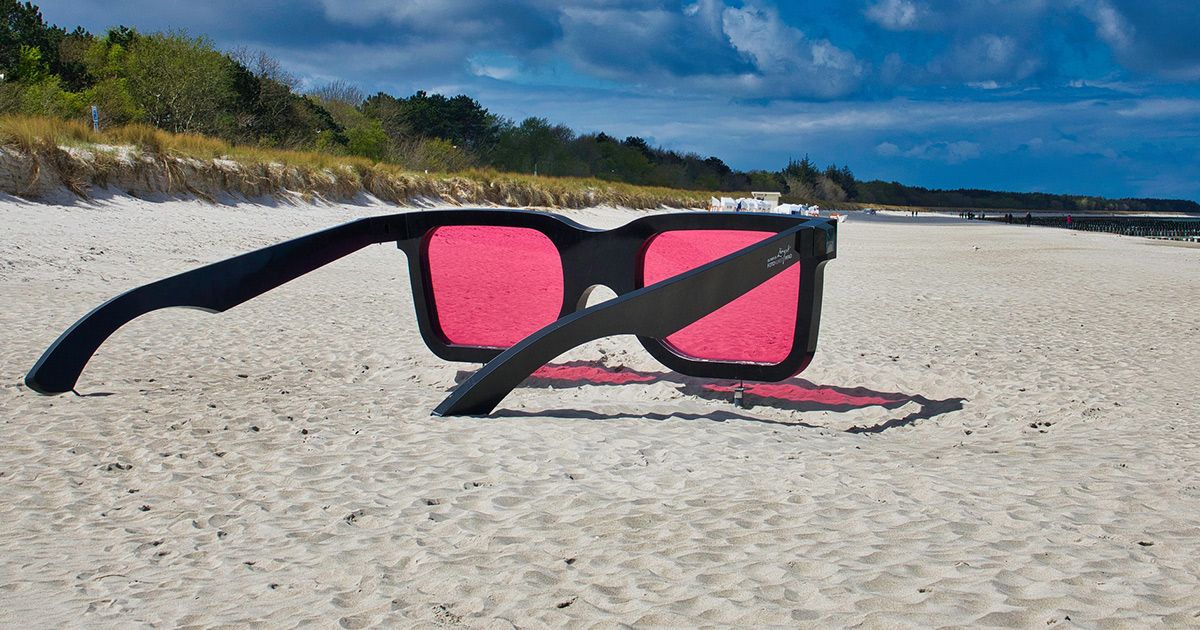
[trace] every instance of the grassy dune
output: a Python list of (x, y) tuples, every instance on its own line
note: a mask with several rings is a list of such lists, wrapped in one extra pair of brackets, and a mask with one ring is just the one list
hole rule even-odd
[(134, 195), (194, 195), (213, 201), (233, 195), (250, 198), (267, 196), (346, 201), (365, 193), (402, 206), (428, 199), (452, 203), (573, 208), (604, 204), (638, 208), (706, 206), (711, 193), (637, 186), (594, 179), (544, 177), (476, 169), (457, 173), (430, 173), (409, 171), (392, 164), (373, 162), (363, 158), (308, 151), (293, 151), (231, 144), (216, 138), (190, 134), (174, 134), (140, 123), (93, 132), (85, 123), (44, 117), (0, 116), (0, 191), (34, 199), (67, 189), (81, 198), (88, 198), (96, 188), (115, 188)]

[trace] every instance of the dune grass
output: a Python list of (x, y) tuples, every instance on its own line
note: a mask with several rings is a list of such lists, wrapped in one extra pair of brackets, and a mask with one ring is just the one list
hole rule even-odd
[[(359, 157), (239, 145), (204, 135), (170, 133), (141, 123), (95, 131), (82, 122), (52, 118), (9, 115), (0, 116), (0, 146), (30, 161), (24, 177), (32, 183), (6, 193), (36, 197), (37, 191), (53, 184), (44, 179), (49, 176), (82, 197), (94, 187), (146, 186), (145, 192), (194, 194), (211, 200), (230, 193), (247, 196), (294, 194), (333, 201), (348, 200), (365, 193), (402, 205), (429, 198), (455, 203), (481, 203), (516, 206), (577, 207), (606, 204), (638, 208), (706, 206), (711, 193), (633, 185), (590, 178), (560, 178), (477, 169), (453, 173), (420, 172)], [(119, 160), (113, 153), (121, 148), (134, 157)]]

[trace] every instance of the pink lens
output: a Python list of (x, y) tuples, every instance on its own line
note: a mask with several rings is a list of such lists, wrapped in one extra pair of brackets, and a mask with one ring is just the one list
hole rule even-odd
[(559, 252), (551, 240), (541, 232), (529, 228), (494, 226), (443, 226), (434, 230), (428, 243), (427, 260), (438, 323), (446, 340), (455, 345), (507, 348), (557, 319), (563, 305), (563, 273)]
[[(800, 265), (795, 264), (776, 276), (721, 308), (667, 337), (666, 342), (675, 352), (687, 358), (710, 361), (776, 364), (787, 358), (793, 347), (799, 297)], [(649, 285), (690, 270), (773, 236), (772, 232), (727, 230), (679, 230), (661, 233), (651, 240), (644, 253), (642, 279), (643, 285)]]

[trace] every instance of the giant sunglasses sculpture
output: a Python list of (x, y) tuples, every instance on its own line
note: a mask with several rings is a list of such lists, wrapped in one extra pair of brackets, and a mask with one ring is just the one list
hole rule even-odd
[[(466, 209), (416, 212), (364, 218), (156, 281), (116, 296), (81, 318), (47, 349), (24, 379), (29, 388), (46, 395), (73, 391), (83, 368), (100, 345), (121, 326), (148, 312), (167, 307), (191, 307), (214, 313), (224, 311), (371, 244), (395, 242), (407, 256), (419, 329), (429, 349), (444, 360), (487, 363), (433, 410), (438, 416), (485, 415), (535, 370), (577, 345), (608, 336), (634, 333), (648, 352), (669, 369), (691, 376), (777, 382), (804, 370), (814, 354), (818, 335), (824, 264), (836, 256), (836, 221), (764, 214), (674, 213), (645, 216), (613, 230), (594, 230), (557, 215), (532, 211)], [(608, 286), (618, 297), (584, 309), (588, 294), (594, 286)]]

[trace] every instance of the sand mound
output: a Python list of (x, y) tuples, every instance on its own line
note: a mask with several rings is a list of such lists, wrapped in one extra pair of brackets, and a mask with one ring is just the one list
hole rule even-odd
[(433, 203), (523, 207), (578, 208), (600, 205), (612, 205), (637, 209), (697, 206), (703, 195), (625, 186), (584, 185), (545, 178), (526, 178), (482, 171), (464, 175), (442, 175), (401, 171), (385, 165), (344, 164), (327, 167), (301, 166), (272, 162), (242, 161), (222, 158), (203, 160), (164, 152), (98, 145), (81, 148), (60, 146), (42, 142), (23, 147), (0, 147), (0, 192), (37, 200), (58, 200), (64, 188), (80, 199), (90, 198), (97, 189), (150, 199), (199, 197), (208, 201), (282, 199), (306, 201), (353, 202), (365, 194), (397, 205), (426, 205)]

